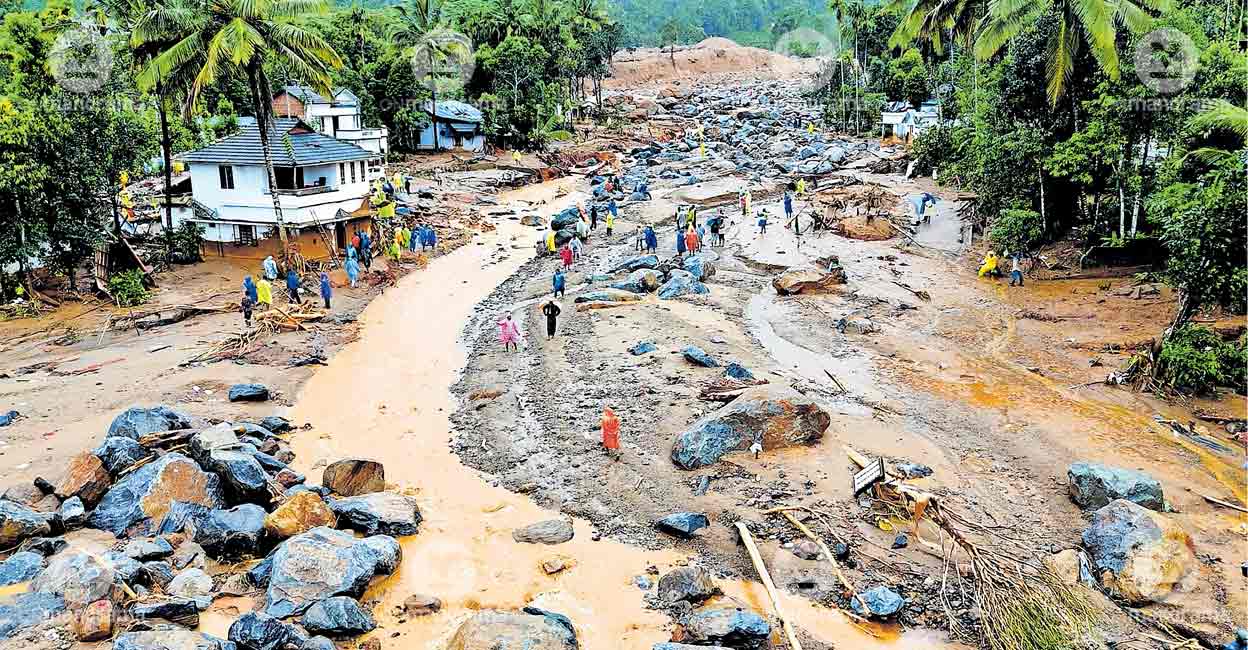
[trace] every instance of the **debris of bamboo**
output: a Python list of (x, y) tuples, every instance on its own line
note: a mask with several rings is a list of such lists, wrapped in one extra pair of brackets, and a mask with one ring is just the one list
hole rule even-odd
[(749, 530), (743, 522), (737, 522), (735, 526), (746, 548), (754, 567), (760, 578), (771, 600), (775, 614), (781, 622), (790, 650), (802, 650), (802, 646), (798, 640), (793, 626), (783, 612), (782, 606), (777, 591), (770, 575), (760, 555)]
[(842, 585), (851, 594), (851, 598), (857, 600), (865, 612), (870, 615), (871, 609), (865, 600), (861, 597), (843, 572), (835, 556), (827, 546), (825, 542), (793, 515), (791, 511), (806, 508), (794, 507), (785, 507), (768, 510), (763, 514), (780, 514), (809, 539), (817, 544), (823, 554), (833, 566), (834, 571)]

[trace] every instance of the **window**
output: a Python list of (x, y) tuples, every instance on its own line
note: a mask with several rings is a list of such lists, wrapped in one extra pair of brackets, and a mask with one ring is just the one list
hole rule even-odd
[(335, 134), (339, 131), (340, 127), (340, 116), (336, 115), (332, 115), (332, 123), (333, 133)]
[(237, 225), (236, 227), (238, 231), (238, 242), (242, 245), (253, 246), (257, 246), (258, 244), (256, 237), (255, 227), (251, 225)]
[(346, 181), (345, 163), (339, 162), (339, 184), (344, 184)]
[(351, 178), (350, 182), (355, 184), (356, 180), (356, 163), (353, 161), (349, 163), (351, 172), (350, 171)]
[(302, 188), (304, 185), (304, 172), (303, 168), (295, 167), (275, 167), (274, 171), (276, 183), (279, 190), (289, 190)]
[(218, 167), (220, 184), (221, 189), (234, 189), (234, 179), (232, 166), (226, 165), (222, 165)]

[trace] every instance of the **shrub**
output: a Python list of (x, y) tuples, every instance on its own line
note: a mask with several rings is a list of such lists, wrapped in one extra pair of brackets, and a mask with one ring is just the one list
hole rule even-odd
[(132, 307), (146, 302), (151, 295), (143, 283), (143, 273), (136, 268), (113, 275), (109, 280), (109, 290), (120, 307)]
[[(944, 166), (945, 162), (950, 159), (953, 154), (953, 133), (950, 127), (942, 125), (924, 131), (921, 136), (913, 142), (912, 151), (916, 175), (930, 175), (934, 169)], [(942, 174), (941, 178), (946, 178), (948, 174)]]
[(989, 238), (996, 247), (1003, 251), (1026, 251), (1041, 240), (1043, 234), (1041, 214), (1031, 209), (1008, 208), (1003, 210), (994, 221), (989, 234)]
[(201, 248), (203, 240), (203, 227), (194, 222), (184, 221), (175, 229), (170, 229), (162, 231), (162, 247), (165, 252), (166, 262), (171, 264), (175, 263), (186, 264), (197, 262), (202, 260)]
[(1233, 342), (1226, 342), (1215, 332), (1209, 328), (1191, 325), (1186, 325), (1173, 333), (1163, 346), (1159, 358), (1160, 369), (1159, 378), (1167, 386), (1181, 392), (1196, 394), (1209, 393), (1218, 385), (1229, 385), (1241, 392), (1248, 388), (1248, 334)]

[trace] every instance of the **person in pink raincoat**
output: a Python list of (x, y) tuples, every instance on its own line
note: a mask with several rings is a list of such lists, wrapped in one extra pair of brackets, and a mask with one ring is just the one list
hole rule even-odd
[(520, 335), (517, 325), (512, 318), (511, 314), (507, 314), (503, 320), (497, 321), (500, 329), (499, 336), (500, 341), (504, 346), (505, 350), (510, 349), (514, 351), (518, 351), (518, 343)]
[(561, 246), (559, 253), (562, 259), (565, 268), (569, 268), (571, 266), (573, 259), (573, 252), (571, 247), (569, 244), (565, 244), (562, 248)]

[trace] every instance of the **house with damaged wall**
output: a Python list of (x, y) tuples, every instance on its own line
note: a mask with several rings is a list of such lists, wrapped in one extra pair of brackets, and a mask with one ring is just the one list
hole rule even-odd
[(280, 254), (281, 244), (273, 201), (275, 195), (282, 209), (282, 222), (290, 242), (297, 244), (302, 255), (310, 259), (324, 258), (343, 248), (356, 228), (366, 228), (372, 223), (368, 200), (370, 181), (384, 174), (380, 154), (317, 131), (298, 117), (276, 119), (269, 132), (275, 173), (275, 187), (270, 187), (262, 153), (259, 128), (253, 120), (243, 124), (240, 132), (204, 148), (177, 156), (188, 168), (191, 198), (187, 206), (175, 208), (173, 218), (175, 227), (188, 220), (204, 227), (204, 254), (231, 257), (258, 258)]

